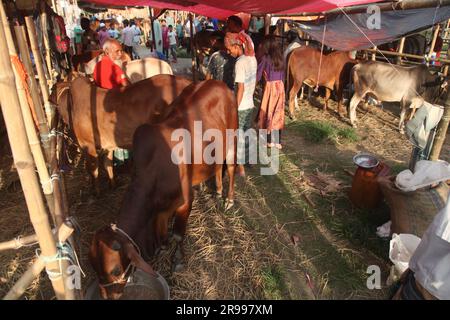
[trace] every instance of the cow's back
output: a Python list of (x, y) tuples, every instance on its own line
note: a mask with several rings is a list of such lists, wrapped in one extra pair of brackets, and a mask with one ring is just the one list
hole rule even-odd
[(317, 78), (320, 77), (320, 85), (326, 85), (333, 86), (335, 82), (341, 79), (348, 80), (348, 77), (343, 77), (342, 73), (345, 72), (349, 75), (351, 67), (346, 69), (347, 65), (355, 63), (352, 59), (350, 59), (347, 52), (333, 52), (329, 54), (321, 56), (321, 51), (317, 49), (308, 47), (302, 47), (293, 50), (290, 55), (288, 64), (289, 72), (293, 78), (301, 81), (310, 80), (317, 82)]
[(149, 79), (144, 80), (125, 88), (108, 90), (100, 88), (90, 83), (87, 78), (79, 77), (72, 82), (71, 90), (73, 105), (71, 109), (73, 129), (80, 144), (93, 145), (98, 149), (113, 149), (117, 147), (132, 148), (132, 136), (137, 127), (146, 123), (159, 123), (171, 112), (170, 104), (180, 94), (184, 88), (190, 84), (189, 80), (169, 75), (158, 75)]
[(135, 60), (129, 62), (125, 65), (124, 70), (131, 83), (135, 83), (142, 80), (152, 77), (159, 74), (163, 74), (174, 75), (171, 66), (166, 62), (160, 59), (152, 58), (143, 58), (145, 59)]
[(353, 69), (353, 80), (359, 82), (355, 87), (361, 88), (362, 91), (373, 93), (380, 101), (399, 101), (404, 97), (415, 96), (421, 81), (420, 78), (423, 77), (423, 68), (415, 66), (411, 67), (393, 66), (387, 63), (372, 61), (366, 61), (358, 63)]

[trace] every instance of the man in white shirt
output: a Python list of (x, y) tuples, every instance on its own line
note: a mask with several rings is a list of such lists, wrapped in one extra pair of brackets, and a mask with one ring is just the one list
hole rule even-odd
[[(244, 44), (237, 36), (236, 38), (231, 39), (228, 48), (229, 54), (236, 58), (235, 71), (236, 94), (238, 106), (239, 127), (244, 133), (252, 127), (254, 109), (255, 109), (253, 98), (253, 96), (256, 84), (257, 68), (257, 62), (255, 56), (248, 56), (244, 55)], [(245, 176), (245, 170), (243, 165), (249, 163), (249, 142), (245, 136), (238, 139), (238, 149), (237, 153), (238, 171), (241, 176)]]
[(123, 22), (124, 28), (121, 35), (122, 37), (122, 42), (124, 46), (124, 51), (132, 58), (134, 30), (134, 29), (129, 26), (129, 22), (128, 20), (124, 20)]
[(435, 217), (433, 221), (424, 234), (418, 247), (414, 253), (409, 263), (409, 269), (414, 272), (414, 278), (426, 291), (435, 297), (442, 300), (450, 300), (450, 202), (447, 198), (447, 204)]

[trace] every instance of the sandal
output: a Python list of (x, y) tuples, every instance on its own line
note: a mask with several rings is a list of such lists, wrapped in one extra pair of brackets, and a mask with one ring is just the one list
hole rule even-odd
[(280, 144), (275, 144), (275, 147), (280, 150), (282, 149), (282, 145)]

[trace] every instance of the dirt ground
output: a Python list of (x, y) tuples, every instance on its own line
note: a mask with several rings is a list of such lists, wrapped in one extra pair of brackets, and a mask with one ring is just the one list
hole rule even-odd
[[(349, 202), (347, 194), (353, 178), (343, 170), (355, 172), (352, 156), (361, 151), (370, 152), (397, 172), (407, 168), (412, 146), (397, 130), (398, 112), (396, 108), (372, 108), (368, 110), (360, 109), (358, 116), (360, 120), (358, 129), (351, 131), (351, 139), (340, 137), (313, 142), (302, 128), (303, 124), (321, 122), (346, 131), (350, 127), (345, 119), (340, 119), (333, 110), (323, 111), (317, 107), (323, 102), (320, 97), (311, 104), (303, 100), (297, 113), (298, 121), (286, 120), (286, 129), (282, 136), (284, 148), (280, 156), (280, 171), (275, 176), (261, 176), (258, 167), (250, 168), (246, 179), (238, 178), (236, 187), (237, 199), (234, 209), (224, 212), (209, 190), (197, 188), (194, 206), (189, 222), (186, 241), (186, 268), (180, 272), (172, 273), (170, 261), (174, 245), (153, 260), (153, 264), (169, 283), (172, 299), (388, 299), (392, 290), (385, 282), (390, 266), (388, 257), (389, 241), (377, 237), (375, 233), (377, 227), (389, 220), (389, 209), (385, 204), (374, 210), (357, 209)], [(86, 275), (82, 282), (84, 287), (93, 279), (93, 272), (87, 259), (88, 247), (93, 234), (97, 229), (116, 220), (123, 196), (130, 179), (127, 173), (118, 171), (118, 187), (109, 191), (105, 180), (103, 194), (97, 198), (92, 197), (87, 176), (81, 161), (66, 174), (71, 216), (75, 217), (82, 231), (78, 238), (81, 247), (80, 260)], [(19, 235), (30, 235), (32, 231), (17, 174), (11, 169), (12, 159), (6, 141), (2, 136), (0, 168), (0, 241), (10, 240)], [(4, 295), (25, 270), (36, 255), (36, 245), (14, 251), (0, 251), (0, 296)], [(43, 272), (26, 291), (23, 299), (54, 299), (49, 281)], [(367, 269), (371, 265), (378, 265), (382, 272), (382, 289), (369, 290), (366, 285)], [(449, 147), (447, 143), (442, 157), (448, 160)]]

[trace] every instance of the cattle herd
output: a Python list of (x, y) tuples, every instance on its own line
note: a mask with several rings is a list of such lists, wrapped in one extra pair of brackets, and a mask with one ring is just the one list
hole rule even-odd
[[(170, 70), (155, 64), (158, 71), (149, 71), (125, 88), (108, 90), (97, 87), (86, 77), (78, 75), (69, 81), (57, 83), (53, 89), (51, 98), (64, 122), (72, 131), (80, 148), (85, 153), (86, 165), (96, 192), (100, 192), (98, 181), (100, 156), (106, 152), (104, 163), (112, 186), (114, 186), (113, 163), (113, 152), (115, 148), (132, 149), (134, 169), (131, 181), (121, 206), (116, 227), (105, 226), (95, 234), (90, 247), (90, 261), (98, 277), (103, 298), (119, 298), (132, 265), (154, 275), (153, 269), (146, 261), (169, 242), (170, 219), (174, 218), (173, 237), (178, 243), (172, 266), (176, 269), (183, 265), (183, 240), (193, 199), (193, 187), (215, 176), (218, 197), (222, 197), (222, 179), (224, 171), (228, 174), (229, 184), (226, 200), (227, 207), (233, 204), (236, 151), (236, 141), (231, 145), (223, 142), (222, 156), (214, 164), (174, 162), (172, 150), (175, 143), (172, 139), (174, 131), (181, 128), (193, 133), (195, 121), (202, 121), (204, 131), (211, 129), (219, 130), (226, 137), (225, 131), (238, 129), (237, 103), (234, 94), (223, 82), (210, 80), (194, 83), (184, 78), (172, 75)], [(445, 79), (439, 74), (433, 74), (424, 66), (393, 66), (386, 63), (372, 61), (368, 62), (354, 60), (348, 52), (334, 52), (321, 56), (320, 50), (301, 46), (290, 54), (287, 66), (287, 89), (289, 93), (289, 113), (293, 117), (298, 92), (305, 81), (326, 88), (324, 110), (327, 106), (333, 89), (336, 93), (339, 114), (343, 117), (342, 102), (344, 88), (353, 86), (354, 94), (350, 101), (349, 112), (350, 124), (356, 126), (356, 109), (361, 100), (369, 96), (381, 101), (391, 101), (400, 102), (401, 112), (399, 128), (402, 132), (407, 107), (415, 109), (421, 106), (424, 100), (435, 103), (445, 89)], [(192, 154), (205, 151), (207, 144), (192, 144), (189, 150)]]

